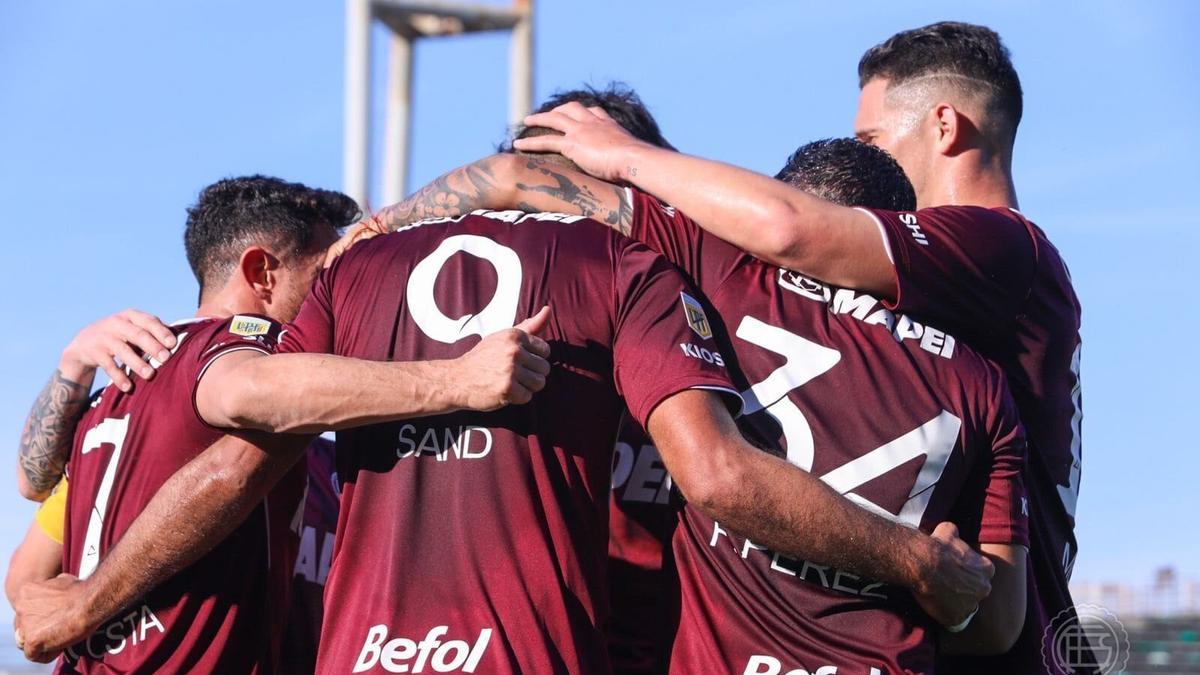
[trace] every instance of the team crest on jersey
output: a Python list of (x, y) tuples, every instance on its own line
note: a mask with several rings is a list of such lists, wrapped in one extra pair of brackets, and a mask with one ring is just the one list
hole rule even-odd
[(689, 326), (696, 334), (705, 339), (710, 339), (712, 336), (712, 330), (711, 325), (701, 304), (696, 299), (685, 293), (681, 292), (681, 298), (686, 318)]
[(251, 337), (266, 334), (270, 328), (270, 322), (266, 320), (249, 316), (238, 315), (233, 317), (229, 329), (230, 333), (241, 336)]

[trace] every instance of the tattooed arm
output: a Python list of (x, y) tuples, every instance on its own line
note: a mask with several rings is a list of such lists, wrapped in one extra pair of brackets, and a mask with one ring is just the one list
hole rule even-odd
[(23, 497), (39, 502), (44, 500), (61, 477), (69, 454), (77, 421), (86, 408), (90, 388), (96, 370), (74, 369), (61, 362), (35, 401), (24, 426), (18, 453), (18, 490)]
[(76, 424), (88, 406), (88, 397), (97, 369), (104, 369), (114, 384), (124, 391), (132, 391), (133, 384), (120, 363), (128, 364), (131, 370), (144, 379), (153, 378), (154, 368), (142, 358), (142, 354), (151, 354), (159, 363), (167, 361), (176, 342), (173, 333), (154, 316), (133, 310), (126, 310), (96, 322), (83, 329), (64, 350), (58, 367), (35, 401), (24, 426), (18, 452), (18, 490), (23, 497), (37, 501), (44, 500), (61, 477), (71, 450)]
[(458, 168), (438, 178), (402, 202), (384, 209), (375, 216), (376, 223), (390, 231), (425, 218), (458, 216), (477, 209), (519, 209), (529, 211), (550, 211), (590, 217), (627, 235), (632, 219), (632, 208), (625, 188), (589, 176), (561, 157), (548, 155), (498, 154)]

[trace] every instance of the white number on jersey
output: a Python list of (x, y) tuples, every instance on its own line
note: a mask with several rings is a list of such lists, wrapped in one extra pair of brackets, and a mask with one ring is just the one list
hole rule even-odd
[[(940, 414), (911, 431), (821, 476), (823, 481), (855, 503), (891, 520), (914, 527), (919, 525), (936, 484), (940, 478), (958, 439), (962, 420), (944, 409)], [(746, 404), (745, 414), (762, 411), (776, 419), (783, 429), (788, 461), (807, 471), (813, 469), (814, 443), (811, 428), (803, 412), (786, 394), (832, 369), (842, 359), (839, 352), (746, 315), (736, 330), (737, 337), (785, 357), (785, 363), (742, 394)], [(858, 487), (921, 456), (926, 458), (903, 507), (894, 515), (852, 491)]]
[[(473, 235), (458, 235), (447, 238), (429, 255), (414, 267), (407, 284), (406, 297), (413, 320), (425, 335), (440, 342), (452, 344), (470, 335), (484, 336), (514, 326), (522, 278), (521, 262), (516, 252), (485, 237)], [(438, 308), (434, 296), (434, 286), (439, 273), (447, 261), (458, 252), (465, 252), (488, 261), (495, 268), (497, 275), (497, 287), (494, 295), (486, 307), (477, 313), (453, 319), (447, 316)]]
[(131, 416), (127, 414), (121, 418), (107, 418), (86, 432), (82, 444), (81, 453), (85, 455), (105, 444), (111, 444), (115, 447), (108, 461), (90, 515), (84, 542), (83, 552), (77, 577), (84, 580), (93, 573), (100, 559), (100, 541), (104, 518)]

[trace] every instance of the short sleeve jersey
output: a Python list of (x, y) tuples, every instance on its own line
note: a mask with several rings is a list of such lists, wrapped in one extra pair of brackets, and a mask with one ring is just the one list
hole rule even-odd
[(1067, 582), (1078, 550), (1074, 532), (1076, 504), (1080, 488), (1082, 403), (1080, 376), (1080, 306), (1063, 259), (1041, 229), (1012, 209), (946, 206), (902, 213), (870, 210), (880, 226), (896, 271), (897, 297), (892, 309), (921, 317), (942, 326), (997, 363), (1006, 374), (1029, 439), (1029, 459), (1026, 481), (1031, 503), (1029, 592), (1025, 627), (1014, 648), (1006, 656), (957, 660), (952, 667), (973, 672), (1031, 672), (1043, 668), (1043, 639), (1053, 632), (1046, 629), (1058, 614), (1074, 612)]
[(607, 613), (606, 563), (608, 499), (612, 450), (624, 400), (634, 418), (644, 423), (658, 404), (684, 389), (711, 388), (739, 401), (724, 368), (686, 347), (703, 341), (707, 318), (694, 310), (695, 294), (678, 271), (658, 255), (592, 221), (555, 214), (480, 211), (454, 220), (427, 221), (355, 246), (323, 273), (284, 338), (284, 350), (320, 351), (373, 360), (430, 360), (460, 357), (488, 334), (506, 328), (549, 304), (553, 313), (543, 337), (551, 344), (552, 374), (533, 402), (488, 413), (463, 412), (339, 432), (336, 462), (343, 493), (318, 660), (318, 672), (376, 672), (585, 673), (609, 671), (601, 626)]
[[(716, 308), (718, 329), (728, 333), (735, 353), (722, 355), (746, 379), (744, 432), (764, 449), (782, 454), (862, 507), (899, 522), (928, 531), (943, 520), (956, 521), (967, 541), (1025, 545), (1027, 504), (1021, 480), (1026, 441), (1000, 370), (944, 331), (889, 310), (872, 296), (829, 286), (763, 263), (703, 231), (672, 207), (634, 191), (633, 236), (649, 244), (691, 275)], [(934, 627), (904, 590), (804, 560), (791, 559), (748, 540), (688, 506), (673, 540), (682, 594), (682, 610), (671, 662), (671, 672), (834, 672), (932, 672), (935, 654)]]
[(334, 443), (332, 439), (317, 436), (308, 446), (306, 457), (308, 472), (308, 482), (304, 500), (302, 529), (293, 574), (293, 587), (283, 651), (283, 673), (310, 673), (314, 672), (323, 614), (323, 595), (332, 557), (340, 498), (335, 465)]
[[(147, 594), (85, 641), (69, 649), (59, 661), (59, 672), (109, 673), (206, 672), (277, 673), (289, 579), (295, 555), (295, 536), (290, 526), (298, 510), (304, 486), (303, 466), (288, 473), (247, 519), (209, 553)], [(71, 478), (65, 527), (64, 571), (86, 578), (164, 484), (178, 470), (223, 436), (222, 432), (204, 423), (193, 406), (195, 389), (206, 368), (221, 356), (240, 350), (274, 351), (280, 326), (263, 317), (242, 315), (223, 320), (201, 319), (173, 325), (178, 342), (169, 361), (159, 365), (154, 379), (136, 382), (130, 394), (108, 385), (79, 422), (68, 467)]]

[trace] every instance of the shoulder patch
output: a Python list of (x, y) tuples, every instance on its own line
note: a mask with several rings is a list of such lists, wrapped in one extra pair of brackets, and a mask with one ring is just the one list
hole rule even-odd
[(229, 332), (236, 335), (249, 337), (261, 335), (268, 333), (271, 325), (267, 320), (251, 316), (237, 315), (232, 318), (230, 323)]
[(703, 339), (709, 339), (713, 336), (711, 325), (700, 302), (686, 293), (681, 292), (681, 299), (688, 324), (691, 329)]

